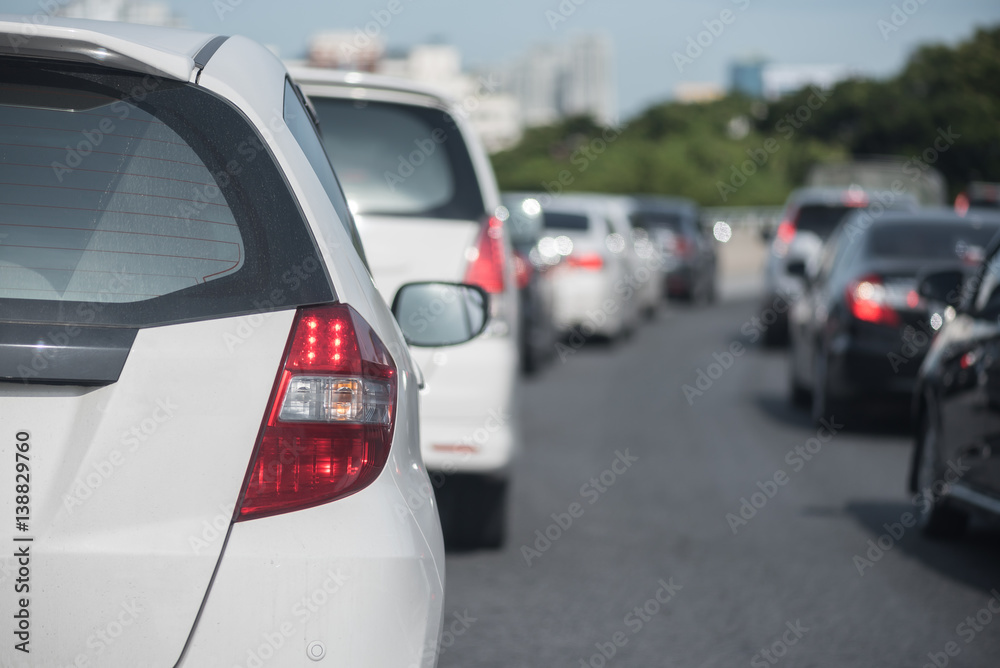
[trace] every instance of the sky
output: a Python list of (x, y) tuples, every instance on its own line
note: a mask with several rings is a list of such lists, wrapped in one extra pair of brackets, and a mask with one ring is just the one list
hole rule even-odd
[[(403, 48), (433, 39), (443, 40), (460, 48), (466, 66), (487, 68), (507, 62), (535, 44), (564, 42), (576, 34), (600, 32), (612, 39), (619, 107), (623, 121), (655, 102), (670, 98), (675, 87), (682, 82), (706, 82), (726, 86), (729, 65), (734, 59), (755, 54), (781, 64), (844, 64), (870, 76), (889, 76), (899, 70), (915, 47), (928, 42), (955, 43), (969, 36), (977, 26), (1000, 25), (1000, 2), (994, 0), (536, 0), (280, 0), (173, 0), (169, 2), (191, 28), (221, 34), (242, 34), (277, 48), (283, 58), (302, 57), (311, 34), (323, 30), (363, 28), (379, 16), (392, 18), (377, 29), (390, 48)], [(0, 0), (0, 11), (36, 15), (54, 0)], [(700, 39), (703, 45), (700, 53), (690, 44)]]

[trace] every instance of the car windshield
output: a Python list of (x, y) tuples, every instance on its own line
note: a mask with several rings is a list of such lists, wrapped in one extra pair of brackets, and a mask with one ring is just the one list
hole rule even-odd
[(931, 260), (957, 260), (972, 262), (982, 259), (982, 253), (999, 228), (996, 223), (975, 224), (954, 222), (922, 223), (893, 222), (874, 227), (869, 233), (868, 254), (875, 257), (892, 259)]
[(546, 211), (544, 215), (544, 224), (547, 229), (554, 229), (584, 231), (589, 230), (589, 219), (586, 215), (550, 211)]
[[(7, 315), (42, 321), (144, 324), (255, 310), (254, 299), (281, 284), (280, 277), (294, 262), (312, 258), (310, 265), (319, 268), (310, 236), (284, 182), (255, 132), (224, 102), (184, 83), (83, 69), (58, 70), (54, 64), (31, 67), (0, 61), (0, 270), (0, 301)], [(321, 270), (311, 280), (311, 301), (331, 294)]]
[(813, 205), (803, 205), (799, 210), (796, 220), (796, 229), (802, 231), (809, 231), (824, 239), (828, 238), (841, 220), (850, 212), (856, 209), (843, 205)]
[(361, 101), (313, 96), (312, 100), (319, 122), (324, 144), (353, 213), (469, 220), (476, 220), (484, 215), (484, 204), (470, 155), (454, 119), (442, 110), (411, 105)]

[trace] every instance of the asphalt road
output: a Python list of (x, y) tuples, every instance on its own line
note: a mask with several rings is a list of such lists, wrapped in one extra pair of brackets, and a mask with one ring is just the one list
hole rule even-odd
[[(903, 431), (851, 429), (851, 416), (832, 416), (837, 433), (820, 432), (786, 401), (787, 366), (783, 354), (751, 345), (740, 329), (755, 315), (752, 301), (695, 309), (675, 308), (641, 330), (626, 345), (587, 345), (523, 385), (519, 401), (526, 448), (515, 473), (509, 545), (501, 552), (449, 553), (447, 564), (446, 629), (440, 663), (442, 667), (733, 666), (845, 667), (1000, 666), (1000, 614), (1000, 602), (989, 591), (1000, 588), (1000, 531), (983, 525), (958, 544), (933, 543), (902, 523), (916, 507), (903, 487), (910, 441)], [(702, 395), (686, 400), (682, 385), (695, 387), (699, 369), (717, 377)], [(708, 367), (735, 342), (748, 346), (726, 369)]]

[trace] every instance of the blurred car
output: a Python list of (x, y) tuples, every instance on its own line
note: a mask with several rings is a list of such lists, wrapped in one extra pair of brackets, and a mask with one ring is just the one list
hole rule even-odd
[(789, 330), (791, 335), (790, 382), (792, 400), (801, 404), (811, 398), (812, 418), (846, 417), (863, 402), (909, 398), (931, 335), (940, 321), (932, 321), (932, 312), (917, 290), (917, 275), (933, 266), (952, 267), (963, 262), (971, 265), (981, 260), (983, 250), (998, 229), (1000, 219), (962, 218), (945, 209), (914, 212), (889, 212), (876, 219), (857, 212), (842, 223), (828, 241), (818, 262), (809, 268), (801, 260), (788, 264), (791, 274), (806, 277), (806, 291), (789, 310)]
[(970, 210), (984, 209), (993, 210), (1000, 209), (1000, 183), (974, 182), (968, 185), (968, 188), (956, 197), (954, 204), (955, 211), (963, 215)]
[(403, 284), (415, 280), (459, 281), (482, 286), (491, 296), (491, 318), (484, 335), (464, 345), (413, 351), (427, 379), (421, 402), (421, 441), (424, 460), (436, 481), (446, 541), (468, 547), (499, 547), (505, 537), (508, 477), (518, 445), (513, 393), (518, 373), (518, 293), (511, 245), (503, 222), (497, 215), (500, 199), (493, 170), (478, 139), (467, 126), (462, 113), (434, 89), (401, 79), (323, 69), (293, 69), (292, 73), (312, 101), (324, 143), (357, 222), (376, 283), (388, 298)]
[(624, 274), (614, 286), (624, 309), (635, 312), (636, 320), (640, 315), (652, 317), (660, 305), (663, 268), (663, 259), (658, 248), (651, 240), (646, 230), (634, 227), (630, 219), (635, 205), (631, 197), (594, 193), (567, 193), (555, 198), (556, 206), (565, 207), (575, 206), (584, 208), (605, 220), (611, 235), (604, 241), (609, 249), (623, 261)]
[(506, 192), (501, 198), (509, 217), (506, 224), (514, 251), (516, 281), (518, 286), (520, 322), (519, 327), (521, 368), (524, 373), (533, 374), (554, 357), (559, 333), (554, 321), (554, 289), (551, 272), (557, 263), (545, 262), (538, 249), (538, 243), (544, 234), (544, 213), (538, 200), (532, 196)]
[[(0, 512), (17, 523), (13, 546), (0, 556), (0, 573), (19, 573), (16, 596), (3, 596), (0, 609), (15, 628), (0, 650), (3, 666), (229, 666), (271, 660), (282, 665), (308, 665), (322, 658), (342, 666), (434, 666), (442, 623), (444, 545), (418, 443), (418, 387), (422, 381), (399, 328), (369, 275), (347, 206), (302, 96), (275, 55), (247, 38), (107, 22), (48, 18), (44, 25), (0, 17), (0, 143), (3, 147), (0, 231), (0, 467), (9, 492), (0, 497)], [(487, 316), (486, 296), (476, 288), (429, 284), (403, 287), (396, 300), (406, 313), (448, 303), (437, 327), (422, 336), (423, 344), (456, 343), (474, 335)], [(445, 327), (457, 308), (468, 312), (470, 327)]]
[(957, 537), (966, 530), (972, 510), (1000, 515), (1000, 345), (1000, 244), (995, 238), (982, 263), (972, 272), (955, 269), (925, 272), (919, 288), (923, 297), (939, 307), (941, 328), (931, 345), (919, 373), (914, 398), (914, 416), (917, 429), (908, 481), (910, 490), (918, 495), (920, 528), (928, 535), (938, 537)]
[(776, 313), (776, 319), (763, 333), (764, 345), (779, 345), (787, 342), (789, 334), (788, 329), (787, 306), (803, 293), (802, 277), (789, 274), (787, 269), (790, 263), (803, 262), (807, 264), (815, 262), (826, 240), (844, 217), (853, 211), (871, 206), (879, 215), (886, 210), (914, 210), (917, 206), (916, 199), (907, 194), (890, 191), (868, 192), (854, 188), (809, 187), (793, 191), (785, 206), (781, 221), (771, 240), (765, 271), (765, 287), (761, 310)]
[(663, 256), (665, 277), (663, 293), (672, 298), (678, 298), (696, 302), (712, 302), (716, 295), (717, 254), (714, 242), (702, 226), (701, 213), (696, 203), (689, 199), (648, 196), (632, 198), (635, 202), (631, 218), (634, 227), (646, 231)]
[(545, 236), (539, 242), (541, 256), (560, 263), (552, 275), (554, 290), (554, 320), (559, 332), (564, 335), (575, 333), (614, 340), (630, 334), (638, 325), (639, 309), (634, 290), (627, 282), (633, 263), (628, 259), (626, 237), (618, 231), (600, 209), (561, 196), (547, 202), (544, 209)]

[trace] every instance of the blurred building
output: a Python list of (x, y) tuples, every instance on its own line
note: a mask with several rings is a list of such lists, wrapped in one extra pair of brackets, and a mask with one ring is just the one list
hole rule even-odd
[(704, 103), (714, 101), (723, 98), (725, 94), (724, 88), (716, 84), (708, 82), (681, 82), (674, 88), (674, 99), (679, 102), (684, 103)]
[(527, 126), (547, 125), (569, 116), (589, 115), (602, 125), (613, 125), (617, 117), (617, 103), (613, 73), (613, 59), (610, 41), (601, 35), (581, 35), (561, 45), (547, 44), (533, 47), (505, 69), (504, 88), (520, 102), (523, 123)]
[(488, 151), (494, 152), (510, 148), (518, 142), (522, 135), (521, 111), (516, 98), (500, 89), (500, 79), (493, 73), (469, 73), (463, 71), (460, 51), (452, 45), (439, 42), (418, 45), (408, 50), (386, 50), (381, 38), (371, 38), (361, 32), (332, 31), (317, 34), (310, 40), (306, 65), (310, 66), (369, 72), (413, 80), (432, 86), (455, 101), (462, 114), (477, 133)]
[(179, 15), (174, 13), (168, 3), (145, 0), (72, 0), (55, 11), (55, 15), (60, 17), (115, 21), (169, 27), (185, 27), (185, 22)]
[(315, 34), (311, 37), (308, 48), (307, 64), (311, 66), (369, 72), (374, 72), (379, 61), (385, 50), (383, 41), (378, 37), (371, 37), (359, 31), (353, 33), (346, 31), (328, 31)]
[(849, 78), (856, 73), (850, 68), (843, 65), (795, 65), (771, 63), (760, 57), (752, 57), (733, 62), (730, 67), (730, 90), (757, 99), (773, 100), (807, 86), (816, 86), (820, 88), (829, 88), (839, 82)]

